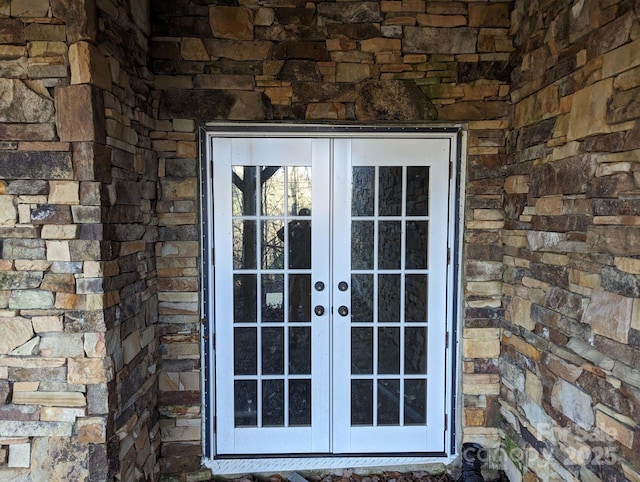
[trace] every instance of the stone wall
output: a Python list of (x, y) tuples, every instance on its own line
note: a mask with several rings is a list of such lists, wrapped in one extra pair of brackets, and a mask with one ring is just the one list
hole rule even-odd
[(158, 166), (149, 135), (153, 127), (148, 62), (149, 17), (145, 1), (0, 0), (0, 471), (1, 480), (156, 480), (158, 470), (159, 424), (156, 406), (157, 391), (155, 323), (157, 319), (155, 244), (157, 233), (155, 209)]
[(640, 305), (638, 209), (640, 145), (640, 9), (637, 1), (518, 1), (512, 18), (516, 47), (512, 91), (513, 112), (505, 190), (505, 304), (508, 323), (502, 337), (501, 376), (501, 413), (504, 418), (503, 441), (503, 463), (511, 480), (640, 480)]
[(461, 123), (468, 133), (464, 243), (464, 321), (461, 332), (463, 410), (459, 415), (465, 440), (481, 442), (489, 447), (498, 448), (500, 321), (502, 317), (502, 248), (504, 167), (506, 160), (505, 138), (509, 122), (509, 91), (511, 40), (508, 30), (511, 6), (510, 2), (460, 2), (415, 0), (330, 2), (286, 0), (236, 2), (232, 1), (165, 0), (153, 2), (151, 52), (156, 91), (154, 107), (158, 109), (157, 129), (152, 133), (153, 148), (159, 155), (160, 195), (158, 206), (159, 240), (157, 253), (160, 344), (162, 356), (159, 379), (162, 438), (162, 468), (165, 480), (183, 480), (185, 471), (198, 478), (201, 459), (201, 425), (199, 272), (200, 268), (197, 121), (381, 122)]

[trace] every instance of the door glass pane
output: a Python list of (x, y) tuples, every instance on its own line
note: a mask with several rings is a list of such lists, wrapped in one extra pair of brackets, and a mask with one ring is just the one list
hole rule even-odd
[(351, 425), (373, 425), (373, 380), (368, 380), (356, 379), (351, 381)]
[(297, 166), (288, 168), (288, 211), (289, 215), (309, 215), (312, 207), (311, 203), (312, 199), (312, 168), (309, 166)]
[(262, 385), (262, 426), (280, 426), (284, 425), (284, 380), (277, 379), (279, 380), (263, 380)]
[(369, 322), (373, 321), (374, 292), (373, 281), (373, 275), (369, 274), (353, 274), (351, 277), (351, 320), (354, 322)]
[(277, 327), (267, 327), (262, 329), (262, 375), (277, 375), (284, 374), (284, 333), (283, 328)]
[(311, 275), (307, 274), (294, 274), (289, 276), (289, 307), (288, 311), (289, 317), (289, 321), (311, 321)]
[(411, 274), (405, 276), (405, 321), (412, 322), (427, 321), (427, 275), (417, 274)]
[(311, 425), (311, 411), (312, 407), (311, 396), (311, 380), (307, 379), (291, 379), (289, 382), (289, 425), (294, 426), (306, 426)]
[(237, 375), (253, 375), (257, 374), (257, 335), (256, 328), (234, 328), (234, 370)]
[[(288, 226), (289, 256), (289, 268), (294, 269), (311, 269), (311, 222), (309, 218), (304, 219), (296, 219), (290, 222)], [(303, 215), (310, 216), (311, 212), (305, 208), (300, 211)]]
[(284, 231), (284, 223), (280, 220), (270, 220), (261, 222), (262, 248), (262, 269), (280, 269), (284, 268), (284, 238), (282, 234)]
[(378, 380), (378, 400), (377, 421), (378, 425), (398, 425), (400, 417), (400, 380), (386, 380)]
[(391, 221), (379, 222), (379, 228), (378, 267), (381, 269), (399, 269), (401, 262), (401, 222)]
[(249, 220), (234, 220), (232, 224), (233, 235), (233, 269), (255, 269), (256, 265), (256, 225), (255, 221)]
[(378, 321), (383, 322), (396, 322), (400, 320), (400, 275), (378, 275)]
[(404, 421), (405, 425), (424, 425), (426, 422), (426, 379), (405, 379), (405, 393), (404, 398), (405, 402), (404, 411)]
[(269, 274), (261, 276), (262, 288), (261, 300), (262, 304), (262, 321), (267, 322), (280, 322), (284, 321), (284, 276), (279, 274)]
[(351, 265), (352, 269), (373, 269), (374, 259), (374, 221), (353, 221), (351, 227)]
[(408, 221), (406, 224), (406, 269), (427, 269), (428, 239), (428, 221)]
[(261, 213), (265, 216), (280, 216), (284, 215), (285, 197), (285, 175), (283, 167), (273, 166), (260, 167), (261, 171), (260, 177), (261, 181)]
[(400, 374), (400, 329), (395, 327), (378, 327), (378, 373), (383, 374)]
[(235, 426), (257, 426), (257, 381), (253, 380), (236, 380), (234, 384), (234, 397), (235, 419)]
[(402, 214), (402, 167), (379, 167), (379, 212), (380, 216), (398, 216)]
[(289, 374), (311, 374), (311, 327), (293, 327), (289, 329)]
[(256, 275), (250, 274), (236, 274), (234, 277), (234, 322), (254, 322), (257, 320), (256, 307), (256, 296), (257, 290), (256, 279)]
[(405, 339), (404, 374), (427, 374), (426, 366), (427, 332), (427, 327), (407, 327), (405, 330)]
[(351, 208), (352, 216), (372, 216), (374, 213), (374, 197), (375, 175), (375, 168), (369, 166), (365, 167), (352, 167), (352, 206)]
[(428, 215), (428, 201), (429, 179), (429, 167), (425, 166), (412, 166), (407, 168), (407, 184), (406, 207), (406, 214), (410, 216), (424, 216)]
[(257, 192), (256, 175), (257, 168), (253, 166), (232, 166), (232, 215), (235, 216), (247, 215), (251, 216), (256, 214), (256, 196)]
[(373, 328), (368, 328), (355, 327), (351, 329), (351, 374), (373, 374)]

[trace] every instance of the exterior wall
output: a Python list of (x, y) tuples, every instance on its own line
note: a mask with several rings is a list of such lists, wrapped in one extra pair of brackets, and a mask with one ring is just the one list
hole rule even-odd
[(221, 1), (153, 1), (151, 51), (158, 119), (152, 146), (159, 156), (160, 191), (158, 205), (159, 242), (157, 248), (159, 328), (162, 358), (159, 376), (159, 399), (162, 433), (162, 468), (164, 480), (183, 480), (187, 472), (192, 477), (207, 477), (207, 471), (199, 472), (201, 463), (200, 356), (201, 315), (199, 306), (200, 272), (197, 123), (202, 121), (375, 122), (432, 122), (463, 123), (468, 131), (464, 244), (464, 320), (461, 332), (463, 411), (460, 415), (465, 439), (498, 449), (500, 321), (503, 317), (502, 290), (503, 167), (506, 162), (505, 138), (509, 124), (509, 89), (511, 40), (508, 32), (510, 2), (443, 2), (421, 0), (326, 2), (285, 0), (237, 2)]
[(152, 127), (148, 46), (149, 24), (145, 1), (102, 0), (97, 2), (68, 0), (0, 0), (0, 480), (155, 480), (158, 471), (159, 427), (157, 408), (157, 341), (155, 334), (157, 312), (155, 252), (157, 218), (154, 214), (158, 165), (148, 133)]
[(512, 17), (516, 48), (511, 96), (514, 105), (505, 190), (505, 299), (507, 326), (503, 333), (500, 369), (502, 377), (501, 396), (503, 463), (511, 480), (640, 480), (640, 379), (639, 256), (638, 201), (640, 146), (640, 55), (640, 11), (637, 1), (583, 2), (518, 1)]

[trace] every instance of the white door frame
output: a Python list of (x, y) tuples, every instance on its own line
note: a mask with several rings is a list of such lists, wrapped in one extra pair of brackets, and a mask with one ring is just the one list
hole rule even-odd
[[(460, 437), (461, 422), (456, 415), (461, 405), (456, 396), (460, 382), (460, 365), (457, 334), (460, 322), (461, 295), (459, 270), (462, 240), (462, 208), (465, 165), (464, 150), (466, 132), (459, 125), (440, 128), (420, 126), (344, 126), (244, 124), (212, 124), (203, 127), (201, 133), (202, 210), (203, 272), (202, 310), (203, 316), (202, 358), (203, 414), (202, 434), (204, 449), (203, 463), (216, 474), (253, 473), (279, 471), (332, 469), (348, 467), (371, 468), (378, 471), (382, 468), (401, 467), (405, 470), (435, 463), (447, 463), (453, 460)], [(213, 313), (213, 291), (214, 267), (212, 262), (213, 230), (212, 216), (213, 210), (211, 191), (213, 174), (211, 146), (213, 137), (257, 137), (394, 138), (448, 139), (450, 143), (450, 159), (448, 244), (451, 255), (451, 261), (447, 270), (447, 322), (448, 342), (446, 358), (445, 416), (448, 420), (445, 435), (445, 449), (443, 453), (427, 454), (356, 456), (328, 456), (227, 458), (216, 456), (215, 437), (216, 424), (215, 413), (215, 359), (213, 351), (215, 340)]]

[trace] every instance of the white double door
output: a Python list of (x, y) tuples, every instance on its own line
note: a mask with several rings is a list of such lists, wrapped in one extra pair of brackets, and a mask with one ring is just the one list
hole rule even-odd
[(221, 455), (428, 453), (445, 451), (446, 308), (450, 138), (372, 138), (212, 138), (211, 153), (213, 164), (215, 367), (216, 454)]

